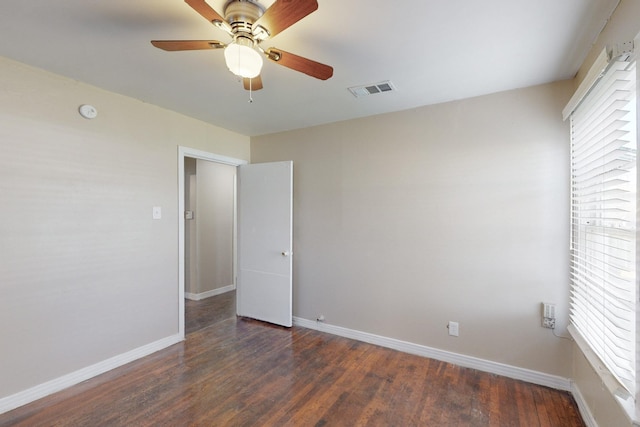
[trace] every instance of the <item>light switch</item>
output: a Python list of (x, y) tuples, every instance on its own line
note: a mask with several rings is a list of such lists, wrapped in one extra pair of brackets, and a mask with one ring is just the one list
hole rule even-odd
[(154, 220), (161, 219), (161, 215), (162, 215), (161, 211), (161, 207), (157, 206), (154, 206), (153, 209), (153, 218)]

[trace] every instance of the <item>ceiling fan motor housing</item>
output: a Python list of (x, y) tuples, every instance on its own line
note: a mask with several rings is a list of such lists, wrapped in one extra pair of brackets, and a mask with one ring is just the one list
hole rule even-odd
[(263, 6), (253, 1), (247, 0), (232, 0), (226, 3), (224, 11), (225, 19), (230, 26), (235, 38), (244, 37), (254, 40), (253, 25), (263, 14), (265, 10)]

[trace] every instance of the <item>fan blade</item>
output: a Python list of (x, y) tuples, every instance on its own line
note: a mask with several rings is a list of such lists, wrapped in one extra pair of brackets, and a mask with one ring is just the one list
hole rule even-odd
[(268, 58), (273, 61), (288, 68), (301, 72), (313, 77), (323, 80), (329, 79), (333, 74), (333, 68), (330, 66), (302, 57), (274, 48), (268, 48), (265, 52)]
[(258, 75), (258, 76), (252, 79), (247, 78), (243, 78), (243, 83), (244, 89), (254, 91), (259, 90), (263, 88), (262, 80), (260, 75)]
[(260, 26), (267, 29), (271, 38), (286, 29), (311, 13), (318, 9), (318, 4), (316, 0), (276, 0), (254, 24), (254, 28)]
[(225, 44), (219, 41), (215, 40), (154, 40), (150, 42), (155, 47), (168, 51), (200, 50), (207, 49), (215, 49), (224, 48)]
[(185, 0), (186, 3), (202, 16), (210, 22), (213, 23), (216, 21), (225, 22), (224, 18), (220, 15), (203, 0)]

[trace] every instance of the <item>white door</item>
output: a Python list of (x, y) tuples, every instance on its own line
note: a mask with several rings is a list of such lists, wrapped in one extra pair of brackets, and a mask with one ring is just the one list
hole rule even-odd
[(240, 165), (238, 176), (238, 258), (237, 311), (238, 315), (289, 327), (292, 326), (292, 215), (293, 161)]

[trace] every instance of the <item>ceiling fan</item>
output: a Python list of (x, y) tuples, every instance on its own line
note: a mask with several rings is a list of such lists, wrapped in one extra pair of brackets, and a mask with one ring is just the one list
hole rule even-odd
[(255, 0), (227, 0), (224, 9), (224, 18), (203, 0), (185, 0), (185, 2), (208, 21), (226, 32), (232, 37), (232, 41), (226, 44), (217, 40), (151, 40), (153, 46), (168, 51), (177, 51), (211, 49), (224, 49), (225, 61), (231, 72), (243, 78), (244, 88), (248, 90), (258, 90), (263, 88), (260, 74), (263, 62), (262, 57), (263, 53), (269, 60), (291, 69), (322, 80), (332, 77), (333, 67), (272, 47), (263, 50), (261, 43), (273, 37), (319, 8), (316, 0), (276, 0), (267, 10)]

